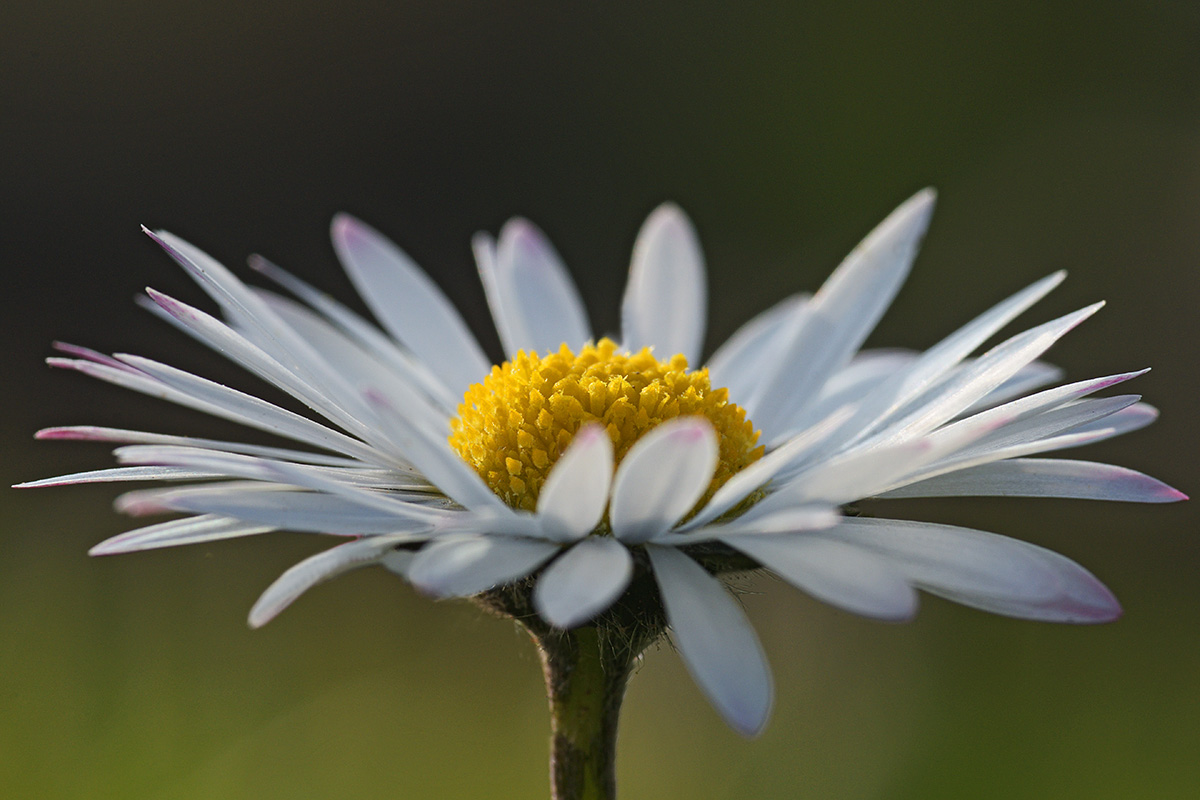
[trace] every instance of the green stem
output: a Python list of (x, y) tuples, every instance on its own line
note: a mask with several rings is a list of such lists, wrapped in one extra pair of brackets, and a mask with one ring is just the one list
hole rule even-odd
[(613, 800), (616, 796), (615, 760), (618, 717), (632, 663), (637, 655), (624, 646), (613, 647), (595, 626), (587, 626), (564, 632), (555, 632), (536, 637), (543, 665), (550, 707), (552, 731), (550, 768), (553, 800)]

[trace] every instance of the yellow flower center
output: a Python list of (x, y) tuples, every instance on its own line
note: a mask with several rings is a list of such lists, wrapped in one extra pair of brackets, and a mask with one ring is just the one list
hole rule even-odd
[(757, 445), (758, 434), (742, 408), (728, 401), (728, 390), (711, 388), (707, 369), (688, 372), (686, 357), (677, 354), (665, 362), (657, 360), (647, 347), (636, 354), (618, 353), (616, 344), (607, 338), (584, 346), (577, 356), (565, 344), (556, 352), (543, 357), (522, 351), (511, 361), (493, 367), (488, 377), (468, 388), (456, 419), (451, 421), (450, 444), (510, 507), (533, 511), (543, 482), (580, 427), (595, 420), (603, 424), (612, 441), (617, 464), (640, 437), (660, 423), (683, 415), (700, 415), (711, 421), (719, 440), (719, 463), (702, 504), (731, 476), (762, 456), (763, 447)]

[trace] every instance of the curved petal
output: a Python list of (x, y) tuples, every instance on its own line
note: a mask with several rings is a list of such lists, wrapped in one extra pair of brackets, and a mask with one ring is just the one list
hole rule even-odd
[(909, 620), (917, 611), (917, 595), (902, 574), (888, 564), (887, 560), (848, 543), (801, 534), (795, 535), (780, 534), (746, 535), (722, 537), (725, 543), (747, 554), (794, 586), (820, 600), (856, 614), (889, 621)]
[(132, 530), (110, 538), (92, 547), (89, 551), (90, 556), (111, 555), (254, 535), (274, 531), (273, 527), (246, 523), (240, 520), (205, 515), (172, 520)]
[(744, 736), (757, 736), (765, 726), (773, 701), (773, 679), (759, 641), (744, 613), (722, 584), (686, 555), (675, 549), (651, 544), (646, 546), (661, 593), (673, 639), (690, 674), (727, 723)]
[(642, 543), (667, 530), (694, 507), (710, 483), (718, 458), (717, 436), (709, 421), (699, 417), (681, 417), (663, 423), (646, 434), (631, 448), (622, 461), (615, 476), (610, 511), (610, 520), (614, 534), (628, 544)]
[(334, 219), (331, 230), (334, 247), (349, 276), (367, 305), (386, 329), (406, 346), (426, 365), (437, 374), (454, 394), (461, 395), (471, 384), (480, 380), (487, 374), (490, 364), (462, 317), (434, 282), (399, 248), (375, 230), (348, 214), (339, 214)]
[(547, 539), (566, 542), (576, 540), (585, 536), (599, 525), (608, 502), (609, 489), (613, 476), (613, 452), (611, 440), (603, 427), (597, 424), (589, 424), (579, 429), (570, 445), (553, 467), (539, 493), (537, 507), (537, 518)]
[(1120, 616), (1120, 606), (1109, 590), (1084, 568), (1056, 553), (1028, 543), (995, 534), (947, 525), (906, 521), (858, 518), (844, 520), (836, 527), (809, 535), (846, 541), (885, 557), (917, 587), (960, 603), (1003, 615), (1056, 622), (1093, 623), (1110, 621)]
[(609, 607), (621, 594), (629, 584), (633, 571), (633, 560), (627, 548), (613, 537), (595, 535), (577, 543), (552, 563), (539, 578), (534, 594), (534, 604), (540, 616), (558, 628), (569, 629), (584, 623)]
[(634, 246), (629, 279), (621, 304), (622, 345), (634, 353), (644, 347), (652, 347), (659, 358), (667, 358), (681, 352), (693, 367), (699, 365), (706, 324), (707, 288), (703, 256), (695, 230), (685, 214), (674, 204), (667, 203), (660, 206), (651, 213), (641, 228)]
[(250, 612), (248, 621), (251, 627), (258, 628), (270, 621), (308, 589), (347, 571), (377, 562), (397, 544), (392, 537), (385, 536), (360, 539), (335, 547), (317, 554), (291, 567), (267, 589), (255, 604)]
[(576, 287), (561, 259), (543, 233), (527, 220), (516, 218), (507, 222), (501, 231), (498, 245), (491, 247), (488, 239), (479, 237), (473, 242), (480, 274), (505, 353), (511, 358), (519, 351), (544, 353), (557, 351), (564, 342), (575, 351), (592, 336), (584, 305)]
[(459, 597), (472, 595), (530, 574), (560, 550), (557, 545), (532, 539), (512, 537), (466, 536), (437, 540), (425, 546), (417, 555), (408, 569), (408, 579), (418, 588), (427, 593), (440, 597)]

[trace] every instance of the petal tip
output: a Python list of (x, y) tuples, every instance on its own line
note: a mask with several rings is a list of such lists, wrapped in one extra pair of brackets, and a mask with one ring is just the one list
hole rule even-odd
[(349, 246), (353, 246), (362, 240), (369, 230), (368, 226), (356, 217), (346, 212), (338, 212), (332, 219), (330, 228), (331, 236), (335, 242)]

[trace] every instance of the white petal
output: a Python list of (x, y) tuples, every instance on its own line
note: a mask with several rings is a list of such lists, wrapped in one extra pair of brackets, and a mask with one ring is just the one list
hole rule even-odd
[(884, 448), (853, 451), (826, 462), (817, 463), (789, 478), (777, 491), (755, 505), (746, 514), (751, 517), (772, 512), (785, 506), (809, 503), (826, 503), (841, 504), (864, 498), (889, 488), (900, 479), (936, 459), (951, 446), (937, 447), (927, 438), (912, 440)]
[(809, 534), (848, 541), (885, 557), (917, 587), (955, 601), (995, 613), (1038, 620), (1085, 623), (1109, 621), (1120, 615), (1120, 607), (1111, 593), (1090, 573), (1065, 557), (1025, 542), (976, 530), (918, 522), (859, 518), (847, 519), (831, 530)]
[[(921, 355), (912, 351), (878, 349), (859, 352), (847, 366), (830, 377), (823, 387), (818, 397), (800, 410), (797, 416), (787, 423), (786, 435), (822, 417), (835, 409), (852, 403), (861, 410), (855, 415), (856, 423), (847, 427), (856, 432), (866, 422), (877, 420), (881, 413), (878, 409), (884, 406), (880, 394), (893, 394), (891, 388), (913, 369)], [(869, 413), (861, 408), (866, 404), (871, 404), (873, 410)]]
[(703, 256), (696, 232), (687, 217), (677, 206), (668, 203), (660, 206), (652, 212), (641, 228), (634, 246), (629, 278), (621, 307), (622, 345), (633, 353), (650, 346), (661, 360), (681, 352), (693, 367), (699, 365), (706, 324), (707, 288)]
[(627, 548), (614, 538), (606, 536), (593, 536), (578, 542), (552, 563), (539, 578), (534, 594), (534, 604), (540, 616), (558, 628), (569, 629), (584, 623), (609, 607), (621, 594), (629, 584), (633, 571), (633, 560)]
[[(812, 297), (807, 294), (797, 294), (784, 299), (746, 322), (724, 343), (717, 349), (707, 363), (712, 386), (729, 388), (732, 401), (742, 404), (751, 397), (768, 365), (774, 365), (772, 355), (787, 345), (788, 321), (795, 318)], [(748, 416), (754, 416), (747, 407)]]
[(468, 516), (465, 512), (453, 511), (415, 503), (392, 492), (381, 492), (355, 485), (334, 475), (317, 471), (313, 467), (282, 462), (273, 462), (266, 467), (266, 479), (343, 497), (358, 505), (376, 509), (392, 514), (401, 520), (443, 525), (460, 516)]
[(122, 358), (137, 369), (116, 369), (103, 364), (55, 359), (48, 360), (52, 365), (74, 369), (105, 381), (279, 435), (355, 457), (371, 463), (379, 463), (384, 460), (381, 454), (361, 442), (313, 421), (260, 399), (157, 362), (127, 355)]
[[(1100, 398), (1090, 398), (1076, 401), (1027, 417), (1019, 416), (1015, 422), (1007, 422), (971, 444), (961, 455), (971, 455), (1005, 448), (1051, 437), (1060, 433), (1076, 429), (1083, 425), (1099, 421), (1133, 405), (1141, 398), (1137, 394)], [(934, 437), (952, 433), (958, 428), (983, 421), (984, 415), (1000, 412), (1012, 405), (1011, 403), (966, 419), (935, 433)]]
[(432, 483), (445, 494), (465, 508), (475, 511), (486, 511), (501, 516), (510, 514), (511, 510), (491, 490), (474, 470), (452, 449), (440, 429), (424, 427), (407, 417), (391, 406), (387, 398), (374, 395), (369, 397), (390, 429), (390, 437), (395, 441), (406, 458)]
[(39, 430), (34, 437), (40, 439), (156, 444), (189, 447), (253, 455), (294, 462), (353, 467), (362, 465), (360, 460), (305, 451), (193, 437), (169, 435), (97, 426), (62, 426)]
[(249, 524), (239, 520), (207, 516), (195, 516), (142, 527), (110, 538), (89, 549), (89, 555), (96, 556), (110, 555), (212, 541), (260, 534), (276, 530), (269, 526)]
[[(840, 508), (834, 505), (816, 503), (787, 507), (767, 514), (755, 515), (751, 518), (745, 514), (721, 525), (709, 527), (698, 533), (722, 538), (748, 535), (790, 533), (827, 529), (837, 524), (842, 519)], [(698, 534), (689, 533), (681, 535), (673, 543), (686, 543), (684, 537), (694, 537)], [(662, 543), (662, 539), (655, 539), (656, 543)]]
[(874, 444), (888, 444), (930, 431), (953, 418), (1017, 373), (1019, 369), (1038, 357), (1062, 336), (1101, 308), (1104, 303), (1097, 303), (1021, 333), (996, 346), (958, 373), (945, 384), (927, 393), (927, 401), (868, 440)]
[[(1060, 271), (1045, 278), (1006, 299), (921, 354), (904, 369), (898, 370), (884, 382), (874, 388), (862, 402), (858, 417), (848, 425), (848, 432), (865, 434), (878, 427), (945, 376), (1005, 325), (1058, 285), (1065, 278), (1065, 272)], [(796, 424), (803, 424), (813, 412), (803, 412)]]
[(249, 259), (250, 266), (289, 291), (326, 317), (344, 333), (391, 367), (403, 379), (420, 388), (444, 411), (453, 412), (462, 396), (450, 392), (442, 381), (424, 365), (400, 347), (376, 327), (328, 295), (294, 276), (261, 256), (253, 255)]
[(165, 231), (153, 233), (144, 229), (221, 307), (230, 322), (253, 348), (232, 340), (202, 313), (171, 300), (177, 308), (161, 307), (201, 340), (287, 390), (350, 431), (362, 436), (366, 425), (347, 412), (361, 407), (361, 403), (339, 374), (299, 335), (285, 323), (251, 290), (218, 261), (193, 245)]
[[(1016, 430), (1015, 423), (1022, 423), (1022, 426), (1053, 428), (1056, 417), (1077, 413), (1092, 406), (1068, 405), (1092, 393), (1108, 388), (1144, 374), (1149, 370), (1140, 370), (1132, 372), (1081, 381), (1028, 395), (1012, 401), (998, 405), (947, 425), (943, 430), (952, 430), (957, 427), (976, 424), (980, 421), (990, 419), (1002, 421), (1002, 427), (988, 439), (1010, 436)], [(1056, 430), (1064, 430), (1071, 426), (1083, 424), (1090, 420), (1080, 419), (1073, 422), (1064, 419), (1064, 425)], [(1055, 410), (1054, 414), (1048, 414), (1048, 410)], [(1121, 409), (1115, 408), (1111, 413)]]
[(627, 452), (615, 475), (610, 512), (610, 520), (614, 534), (628, 544), (644, 542), (669, 528), (694, 507), (710, 483), (718, 458), (717, 437), (710, 423), (701, 417), (680, 417), (663, 423), (646, 434)]
[(295, 302), (275, 294), (263, 291), (258, 294), (285, 321), (305, 337), (322, 357), (347, 379), (359, 398), (371, 393), (376, 393), (388, 398), (389, 403), (414, 422), (434, 430), (445, 428), (448, 436), (447, 412), (416, 383), (409, 376), (397, 371), (391, 363), (385, 362), (315, 313)]
[(244, 490), (221, 493), (217, 491), (190, 492), (185, 490), (158, 496), (158, 503), (173, 510), (214, 514), (286, 530), (341, 535), (389, 534), (404, 531), (430, 530), (430, 522), (420, 520), (404, 519), (383, 511), (364, 507), (341, 497), (311, 492), (283, 491), (276, 489)]
[(99, 469), (74, 473), (16, 484), (11, 488), (37, 488), (66, 485), (90, 483), (130, 481), (191, 480), (221, 476), (213, 473), (176, 467), (152, 466), (136, 466)]
[(931, 189), (925, 189), (906, 201), (868, 235), (839, 266), (808, 304), (805, 322), (794, 334), (780, 368), (772, 375), (764, 376), (763, 388), (754, 417), (756, 424), (772, 439), (785, 432), (789, 420), (820, 391), (826, 380), (845, 365), (862, 344), (891, 302), (907, 275), (932, 213), (935, 195)]
[[(313, 383), (287, 367), (270, 354), (236, 331), (205, 312), (148, 288), (147, 293), (151, 300), (181, 327), (197, 339), (259, 377), (288, 393), (319, 414), (367, 441), (376, 439), (378, 429), (359, 395), (343, 380), (328, 380), (320, 384)], [(320, 357), (314, 349), (309, 355), (308, 372), (327, 372), (331, 369), (328, 364), (316, 368), (312, 362)]]
[(475, 241), (475, 253), (482, 280), (505, 352), (511, 359), (519, 350), (541, 353), (556, 352), (563, 343), (577, 351), (592, 335), (585, 308), (573, 281), (555, 250), (542, 232), (530, 222), (520, 218), (510, 220), (501, 231), (498, 245), (492, 251), (489, 240), (479, 237)]
[(390, 241), (364, 223), (346, 214), (340, 214), (333, 220), (332, 233), (334, 247), (348, 274), (365, 302), (385, 328), (440, 377), (452, 393), (460, 395), (472, 384), (482, 379), (490, 369), (490, 363), (459, 313), (436, 285), (412, 260)]
[(723, 536), (722, 541), (752, 557), (793, 585), (821, 600), (853, 613), (880, 619), (898, 621), (910, 619), (917, 611), (917, 596), (902, 574), (889, 565), (886, 559), (844, 542), (803, 534)]
[(793, 437), (777, 449), (770, 452), (732, 476), (716, 491), (711, 499), (697, 515), (680, 528), (681, 532), (693, 530), (719, 517), (808, 453), (841, 425), (853, 413), (853, 409), (847, 407), (836, 411), (817, 424)]
[(976, 413), (1012, 399), (1023, 396), (1029, 392), (1060, 381), (1064, 375), (1064, 371), (1059, 367), (1040, 361), (1034, 361), (1021, 369), (1013, 376), (962, 412), (964, 416)]
[(270, 621), (302, 594), (316, 585), (353, 569), (377, 562), (398, 543), (390, 537), (371, 537), (343, 544), (317, 554), (293, 566), (284, 573), (263, 593), (250, 612), (248, 621), (251, 627), (258, 628)]
[(746, 535), (793, 533), (830, 528), (842, 518), (839, 507), (831, 505), (812, 504), (788, 507), (765, 514), (744, 514), (727, 523), (706, 526), (685, 532), (668, 531), (651, 540), (654, 544), (684, 547), (701, 542)]
[(605, 429), (597, 424), (589, 424), (580, 428), (567, 449), (555, 464), (542, 487), (538, 496), (537, 515), (543, 531), (549, 539), (566, 542), (584, 537), (600, 523), (608, 503), (609, 488), (613, 478), (613, 451), (611, 441)]
[(560, 550), (558, 546), (542, 541), (517, 537), (467, 536), (442, 539), (425, 546), (414, 559), (408, 570), (408, 579), (422, 591), (438, 597), (456, 597), (473, 595), (502, 584), (525, 577)]
[(727, 723), (744, 736), (756, 736), (765, 727), (773, 701), (773, 680), (759, 641), (744, 613), (722, 584), (687, 556), (672, 547), (646, 546), (661, 593), (673, 639), (690, 674)]
[(953, 472), (906, 486), (888, 493), (883, 497), (1005, 496), (1070, 498), (1155, 503), (1173, 502), (1186, 499), (1186, 495), (1143, 473), (1117, 466), (1092, 462), (1057, 459), (1030, 459), (1000, 461)]
[(1074, 429), (1073, 433), (1084, 433), (1103, 430), (1106, 434), (1105, 438), (1117, 435), (1122, 435), (1143, 428), (1156, 420), (1159, 412), (1151, 405), (1139, 402), (1100, 420), (1082, 425)]

